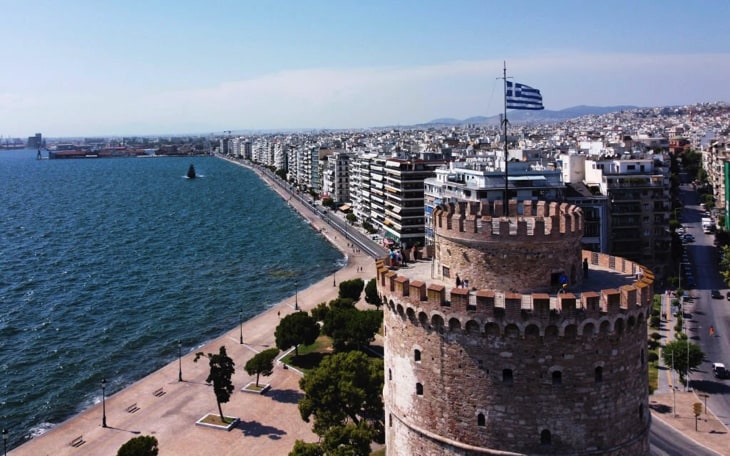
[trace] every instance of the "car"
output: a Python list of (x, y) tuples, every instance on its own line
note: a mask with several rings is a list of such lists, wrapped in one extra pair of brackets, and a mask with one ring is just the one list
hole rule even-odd
[(730, 292), (729, 290), (726, 294), (726, 298), (729, 302), (730, 300)]
[(719, 290), (715, 289), (711, 290), (711, 297), (714, 299), (722, 299), (722, 295)]
[(713, 373), (716, 378), (720, 378), (721, 379), (730, 377), (730, 372), (728, 371), (723, 363), (715, 362), (717, 363), (713, 363), (712, 368)]

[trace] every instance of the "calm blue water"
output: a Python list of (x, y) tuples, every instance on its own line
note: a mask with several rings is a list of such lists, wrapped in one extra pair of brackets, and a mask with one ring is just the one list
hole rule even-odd
[[(318, 281), (342, 261), (342, 256), (249, 170), (212, 157), (131, 159), (35, 160), (36, 151), (0, 151), (0, 404), (1, 426), (10, 429), (12, 447), (83, 410), (100, 399), (100, 379), (108, 378), (110, 394), (177, 358), (177, 340), (182, 339), (184, 353), (238, 325), (240, 308), (246, 320), (294, 293), (292, 278), (305, 286)], [(189, 180), (184, 177), (190, 163), (194, 164), (200, 179)]]

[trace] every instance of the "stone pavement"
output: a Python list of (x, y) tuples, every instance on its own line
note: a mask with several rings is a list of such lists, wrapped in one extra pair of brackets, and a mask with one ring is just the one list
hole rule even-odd
[[(102, 427), (102, 404), (98, 404), (9, 452), (13, 456), (114, 455), (125, 442), (138, 435), (154, 435), (159, 442), (160, 456), (199, 455), (287, 455), (298, 438), (311, 443), (318, 439), (311, 429), (312, 423), (305, 423), (300, 416), (297, 404), (302, 395), (298, 385), (300, 375), (292, 369), (285, 369), (278, 363), (271, 377), (261, 377), (260, 383), (271, 383), (271, 389), (264, 395), (240, 392), (241, 387), (254, 379), (245, 373), (242, 366), (257, 352), (274, 346), (274, 330), (280, 318), (294, 311), (294, 295), (243, 324), (244, 345), (240, 344), (240, 330), (238, 326), (195, 351), (218, 353), (219, 346), (224, 345), (237, 366), (233, 381), (237, 388), (228, 403), (222, 405), (224, 415), (241, 418), (240, 423), (229, 432), (196, 426), (195, 422), (206, 414), (218, 411), (212, 387), (204, 383), (210, 368), (206, 359), (193, 363), (194, 352), (182, 357), (182, 382), (178, 381), (178, 360), (105, 399), (107, 428)], [(375, 276), (374, 260), (366, 255), (353, 253), (346, 239), (329, 230), (328, 226), (308, 208), (291, 198), (290, 204), (308, 219), (313, 228), (323, 234), (348, 257), (347, 265), (335, 274), (338, 282), (359, 277), (366, 281)], [(300, 308), (308, 310), (337, 296), (338, 287), (332, 285), (335, 277), (329, 276), (308, 288), (298, 292), (296, 299)], [(281, 192), (277, 185), (271, 187)], [(82, 442), (78, 447), (71, 444)]]

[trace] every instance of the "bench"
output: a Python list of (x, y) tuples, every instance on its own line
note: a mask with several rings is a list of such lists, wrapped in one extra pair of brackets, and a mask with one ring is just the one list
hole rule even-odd
[(166, 393), (163, 388), (158, 388), (160, 389), (155, 390), (152, 394), (157, 397), (160, 397), (166, 394)]
[(137, 405), (137, 403), (133, 403), (125, 409), (128, 413), (135, 413), (135, 412), (140, 410), (140, 409)]
[(72, 440), (69, 445), (75, 448), (77, 448), (81, 446), (85, 443), (86, 443), (84, 439), (83, 441), (83, 436), (80, 435)]

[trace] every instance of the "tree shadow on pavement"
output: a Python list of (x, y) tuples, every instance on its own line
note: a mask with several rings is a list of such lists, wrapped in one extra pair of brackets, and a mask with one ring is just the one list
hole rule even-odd
[(236, 424), (235, 428), (241, 430), (244, 436), (255, 437), (267, 436), (271, 439), (279, 440), (286, 432), (276, 427), (265, 425), (257, 421), (245, 421), (241, 420)]
[(294, 404), (298, 403), (300, 399), (304, 397), (304, 395), (301, 391), (290, 389), (280, 390), (272, 389), (266, 394), (277, 402)]

